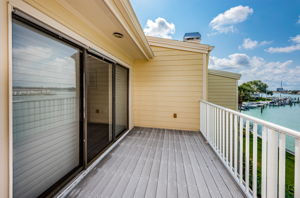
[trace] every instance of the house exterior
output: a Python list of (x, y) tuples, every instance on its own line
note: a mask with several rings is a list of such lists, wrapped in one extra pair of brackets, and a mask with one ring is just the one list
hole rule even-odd
[[(95, 173), (94, 178), (82, 185), (89, 188), (81, 189), (88, 194), (106, 188), (103, 193), (117, 197), (123, 193), (132, 197), (137, 185), (143, 185), (136, 193), (146, 188), (150, 196), (172, 194), (176, 192), (181, 195), (191, 194), (195, 197), (217, 197), (228, 195), (234, 197), (255, 197), (259, 194), (263, 197), (285, 197), (285, 156), (286, 152), (285, 139), (287, 135), (295, 138), (294, 197), (300, 197), (300, 136), (298, 132), (234, 111), (236, 100), (238, 74), (208, 70), (209, 53), (214, 47), (189, 39), (184, 42), (145, 36), (128, 0), (83, 1), (79, 0), (0, 0), (0, 191), (0, 197), (63, 197), (90, 173)], [(257, 159), (259, 147), (262, 153), (261, 164)], [(225, 102), (219, 100), (218, 89), (222, 94)], [(130, 186), (124, 191), (115, 190), (125, 186)], [(253, 156), (251, 170), (249, 156)], [(261, 183), (257, 182), (257, 177), (261, 177)], [(102, 165), (110, 170), (100, 169)], [(113, 184), (121, 182), (123, 186)], [(258, 184), (262, 190), (258, 193)], [(250, 141), (250, 132), (253, 136)]]
[(238, 81), (242, 75), (235, 73), (217, 70), (209, 69), (208, 72), (208, 101), (221, 106), (235, 110), (238, 110)]
[[(91, 164), (111, 145), (135, 126), (195, 131), (199, 131), (200, 119), (199, 101), (207, 98), (207, 72), (209, 53), (214, 47), (204, 44), (170, 40), (145, 36), (128, 0), (116, 1), (111, 0), (86, 2), (82, 1), (56, 0), (52, 1), (44, 0), (1, 0), (1, 7), (1, 122), (1, 167), (0, 171), (1, 177), (0, 197), (29, 197), (50, 195), (56, 192), (82, 170)], [(60, 162), (63, 156), (66, 163)]]

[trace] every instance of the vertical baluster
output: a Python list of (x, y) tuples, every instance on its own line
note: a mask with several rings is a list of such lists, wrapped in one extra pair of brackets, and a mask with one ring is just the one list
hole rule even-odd
[(211, 122), (213, 137), (213, 144), (215, 149), (216, 147), (216, 138), (215, 127), (215, 123), (214, 114), (215, 116), (214, 108), (215, 107), (211, 106)]
[(237, 167), (238, 159), (238, 118), (236, 114), (234, 117), (234, 172), (236, 177), (237, 177), (237, 173), (238, 165)]
[(211, 140), (210, 138), (211, 145), (214, 145), (214, 134), (212, 124), (212, 118), (211, 120), (212, 115), (211, 108), (212, 108), (209, 104), (209, 129), (211, 136)]
[(285, 196), (285, 175), (286, 167), (285, 169), (286, 159), (286, 135), (282, 133), (280, 133), (279, 140), (279, 194), (279, 198), (284, 198)]
[(209, 127), (209, 123), (208, 125), (209, 119), (209, 110), (208, 112), (209, 107), (206, 103), (206, 127), (205, 125), (206, 129), (206, 132), (207, 140), (210, 144), (210, 134), (209, 129), (210, 131)]
[(268, 131), (268, 136), (267, 155), (267, 197), (269, 198), (273, 198), (277, 197), (278, 180), (278, 133), (270, 129)]
[(253, 130), (253, 172), (252, 185), (253, 197), (256, 198), (257, 196), (257, 125), (258, 124), (254, 123)]
[(213, 108), (213, 118), (214, 132), (214, 146), (216, 150), (217, 148), (217, 143), (216, 128), (216, 110), (214, 106)]
[(230, 128), (229, 126), (230, 134), (229, 132), (230, 138), (229, 136), (230, 140), (230, 167), (232, 172), (233, 168), (233, 116), (230, 112), (230, 122), (229, 124)]
[(222, 136), (222, 129), (223, 131), (222, 124), (222, 119), (223, 119), (222, 115), (222, 111), (220, 108), (219, 113), (219, 120), (220, 118), (219, 124), (219, 128), (220, 142), (220, 156), (222, 156), (222, 151), (223, 153), (222, 149), (223, 147)]
[(221, 113), (222, 113), (221, 109), (219, 109), (219, 124), (218, 122), (219, 126), (219, 144), (220, 156), (222, 153), (222, 117)]
[(214, 127), (213, 112), (213, 106), (210, 106), (210, 123), (212, 138), (212, 143), (213, 147), (215, 147), (215, 143), (214, 145), (215, 141), (215, 131)]
[(264, 126), (263, 125), (262, 138), (262, 167), (261, 165), (262, 173), (262, 177), (261, 192), (261, 196), (262, 198), (266, 198), (267, 196), (267, 190), (266, 192), (267, 184), (267, 149), (268, 129)]
[(225, 112), (226, 111), (222, 110), (222, 144), (223, 150), (222, 148), (223, 153), (222, 151), (223, 155), (223, 160), (225, 160)]
[(249, 138), (250, 140), (249, 135), (249, 120), (246, 120), (246, 146), (245, 150), (246, 158), (245, 160), (246, 164), (245, 176), (246, 188), (246, 192), (250, 191), (249, 190), (249, 167), (250, 155), (250, 151)]
[(200, 102), (200, 130), (202, 134), (203, 132), (203, 104), (204, 103)]
[(226, 128), (226, 135), (225, 133), (226, 137), (226, 144), (225, 142), (226, 146), (226, 152), (225, 150), (226, 161), (225, 159), (227, 166), (229, 161), (229, 155), (228, 157), (229, 153), (229, 131), (228, 133), (229, 125), (228, 127), (229, 123), (229, 116), (227, 111), (226, 113), (226, 120), (225, 118), (226, 123), (225, 128), (226, 126), (225, 130)]
[(243, 118), (240, 117), (240, 148), (239, 146), (240, 150), (240, 155), (239, 160), (240, 158), (239, 169), (240, 179), (240, 183), (243, 184)]
[(300, 197), (300, 139), (296, 138), (295, 139), (295, 173), (294, 178), (295, 176), (294, 187), (295, 191), (294, 192), (294, 197), (296, 198)]
[(219, 110), (220, 109), (216, 108), (216, 126), (217, 140), (217, 151), (220, 152), (220, 143), (219, 128), (219, 120), (220, 122), (219, 114)]

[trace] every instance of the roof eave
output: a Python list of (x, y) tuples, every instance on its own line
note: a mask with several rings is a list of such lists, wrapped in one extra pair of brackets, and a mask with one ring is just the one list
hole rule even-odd
[(117, 1), (113, 0), (104, 0), (104, 1), (107, 6), (111, 11), (112, 14), (118, 19), (120, 23), (130, 36), (133, 41), (143, 54), (147, 60), (148, 60), (154, 57), (154, 55), (153, 51), (152, 51), (144, 33), (135, 13), (129, 1), (127, 0), (121, 0)]
[(168, 48), (195, 52), (208, 54), (214, 47), (206, 44), (197, 43), (187, 42), (175, 40), (168, 39), (155, 37), (149, 36), (146, 37), (150, 45), (151, 46), (155, 46)]
[(241, 76), (241, 74), (237, 73), (224, 71), (220, 70), (208, 69), (208, 74), (210, 74), (220, 76), (234, 79), (239, 80), (240, 80)]

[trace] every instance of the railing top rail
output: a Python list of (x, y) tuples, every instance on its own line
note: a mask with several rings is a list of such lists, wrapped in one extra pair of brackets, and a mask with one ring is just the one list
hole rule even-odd
[(284, 127), (267, 121), (262, 120), (258, 118), (241, 113), (215, 104), (208, 102), (204, 100), (199, 101), (209, 105), (223, 110), (229, 112), (233, 114), (241, 117), (254, 122), (258, 124), (260, 124), (278, 132), (293, 136), (299, 139), (300, 139), (300, 132), (295, 130)]

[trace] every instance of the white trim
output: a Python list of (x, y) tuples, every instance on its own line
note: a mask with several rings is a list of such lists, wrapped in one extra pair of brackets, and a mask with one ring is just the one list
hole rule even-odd
[(97, 45), (85, 38), (74, 32), (62, 24), (29, 5), (21, 0), (9, 0), (10, 4), (14, 7), (20, 10), (34, 18), (46, 24), (50, 27), (64, 34), (85, 45), (90, 48), (91, 48), (108, 57), (116, 61), (122, 65), (127, 67), (129, 68), (133, 67), (130, 64), (125, 62), (113, 55), (108, 52), (104, 49), (101, 48)]
[(214, 47), (209, 45), (197, 43), (186, 42), (168, 39), (161, 38), (155, 37), (147, 36), (148, 41), (150, 45), (151, 46), (155, 46), (168, 48), (181, 50), (208, 54)]
[(205, 100), (207, 100), (208, 96), (207, 97), (208, 93), (208, 81), (207, 66), (207, 54), (203, 54), (202, 62), (203, 66), (203, 70), (202, 71), (203, 75), (202, 79), (203, 81), (202, 85), (203, 84), (203, 91), (202, 95), (203, 93), (202, 98)]
[(239, 97), (238, 86), (238, 81), (236, 81), (236, 109), (234, 110), (238, 110)]
[(13, 196), (13, 135), (12, 122), (13, 118), (12, 103), (12, 12), (13, 8), (9, 3), (8, 6), (8, 72), (8, 90), (9, 96), (8, 94), (9, 101), (9, 105), (8, 103), (9, 109), (9, 197), (12, 198)]
[(128, 101), (129, 99), (128, 105), (129, 113), (128, 111), (128, 116), (129, 128), (132, 128), (133, 126), (133, 116), (132, 118), (133, 112), (132, 113), (133, 106), (132, 102), (133, 86), (133, 69), (129, 69), (129, 83), (128, 88), (129, 86), (128, 94), (129, 96)]
[(83, 180), (88, 173), (93, 170), (94, 167), (102, 160), (118, 145), (128, 134), (132, 129), (132, 128), (128, 130), (123, 134), (123, 135), (100, 156), (85, 170), (84, 170), (76, 177), (70, 182), (60, 191), (58, 192), (56, 196), (53, 197), (57, 198), (63, 198), (67, 196), (77, 185), (81, 180)]

